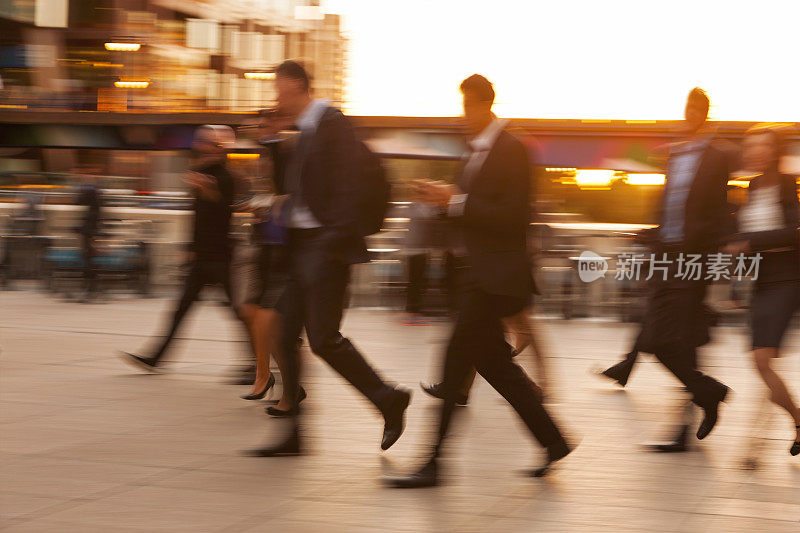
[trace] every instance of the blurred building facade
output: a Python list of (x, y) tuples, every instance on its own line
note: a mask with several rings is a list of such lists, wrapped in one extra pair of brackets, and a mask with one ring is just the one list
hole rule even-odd
[(312, 72), (314, 94), (340, 104), (342, 100), (345, 48), (338, 15), (322, 14), (315, 0), (0, 0), (0, 105), (10, 108), (132, 112), (221, 111), (245, 112), (270, 106), (275, 98), (271, 72), (279, 62), (289, 58), (302, 60)]

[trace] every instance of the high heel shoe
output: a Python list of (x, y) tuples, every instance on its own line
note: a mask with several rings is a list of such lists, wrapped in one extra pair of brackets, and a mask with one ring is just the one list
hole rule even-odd
[[(793, 444), (790, 449), (789, 453), (793, 456), (797, 456), (800, 452), (800, 440), (796, 440)], [(800, 425), (799, 424), (796, 428), (796, 429), (800, 429)]]
[(294, 416), (298, 413), (300, 404), (307, 396), (306, 391), (301, 387), (299, 387), (298, 397), (296, 406), (288, 410), (279, 409), (273, 406), (270, 406), (265, 409), (266, 413), (274, 417), (287, 417)]
[(274, 377), (271, 373), (264, 388), (261, 392), (242, 395), (241, 398), (247, 400), (260, 400), (264, 398), (269, 390), (275, 385), (275, 381)]

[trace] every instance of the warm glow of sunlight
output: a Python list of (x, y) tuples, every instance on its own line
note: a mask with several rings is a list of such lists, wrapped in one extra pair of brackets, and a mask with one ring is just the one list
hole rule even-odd
[(627, 176), (627, 183), (633, 185), (663, 185), (665, 182), (665, 175), (656, 173), (629, 173)]
[(796, 68), (797, 22), (800, 18), (800, 0), (767, 0), (757, 3), (722, 0), (647, 2), (639, 0), (489, 0), (329, 0), (321, 2), (324, 11), (341, 14), (348, 42), (345, 111), (358, 115), (454, 116), (461, 113), (458, 85), (463, 78), (478, 71), (495, 83), (497, 115), (508, 117), (653, 120), (681, 119), (686, 95), (693, 86), (703, 87), (712, 99), (711, 118), (721, 120), (800, 121), (800, 69)]

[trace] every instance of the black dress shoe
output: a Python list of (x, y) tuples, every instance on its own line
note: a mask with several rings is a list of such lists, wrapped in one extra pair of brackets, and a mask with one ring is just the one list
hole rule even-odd
[(387, 486), (394, 488), (415, 488), (432, 487), (438, 484), (437, 473), (437, 464), (435, 458), (432, 458), (416, 472), (406, 476), (387, 477), (384, 481)]
[(404, 431), (405, 421), (405, 412), (410, 402), (411, 396), (411, 392), (402, 388), (397, 388), (394, 393), (394, 397), (388, 406), (383, 412), (385, 423), (381, 446), (381, 450), (388, 450), (400, 437)]
[(277, 407), (270, 406), (265, 409), (265, 412), (271, 416), (276, 417), (289, 417), (296, 416), (299, 412), (299, 405), (307, 396), (306, 391), (301, 386), (299, 389), (298, 396), (297, 405), (289, 410), (278, 409)]
[(264, 388), (261, 392), (242, 395), (241, 398), (247, 400), (260, 400), (264, 398), (269, 390), (275, 385), (275, 381), (274, 377), (271, 373)]
[[(422, 390), (431, 396), (440, 399), (444, 400), (444, 388), (442, 382), (434, 384), (424, 383), (419, 383)], [(465, 406), (468, 402), (467, 396), (462, 394), (457, 394), (455, 401), (456, 405)]]
[(729, 387), (725, 387), (720, 399), (709, 404), (703, 407), (704, 413), (704, 417), (699, 426), (696, 435), (698, 440), (701, 440), (707, 437), (716, 425), (718, 418), (718, 414), (719, 404), (725, 401), (729, 391)]
[(158, 360), (153, 357), (148, 358), (125, 352), (121, 354), (125, 361), (139, 368), (152, 373), (158, 373), (162, 371), (158, 367)]
[(296, 425), (290, 436), (285, 440), (279, 444), (245, 451), (244, 454), (249, 456), (264, 457), (281, 457), (302, 455), (298, 431)]
[[(794, 442), (789, 451), (790, 455), (795, 456), (797, 456), (800, 452), (800, 440)], [(796, 426), (796, 429), (800, 429), (800, 426)]]
[(628, 354), (625, 359), (603, 371), (599, 371), (598, 375), (608, 378), (616, 382), (620, 386), (624, 388), (626, 385), (635, 363), (635, 358)]
[(546, 463), (542, 466), (531, 470), (529, 474), (533, 477), (542, 477), (546, 475), (551, 471), (554, 464), (555, 463), (570, 454), (574, 449), (569, 446), (564, 440), (559, 443), (551, 446), (547, 448), (547, 452), (548, 458)]

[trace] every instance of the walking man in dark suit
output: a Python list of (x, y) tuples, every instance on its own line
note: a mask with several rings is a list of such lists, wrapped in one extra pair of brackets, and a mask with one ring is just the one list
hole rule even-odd
[(311, 98), (309, 77), (301, 64), (287, 60), (276, 69), (277, 106), (281, 113), (293, 116), (300, 133), (294, 148), (288, 151), (275, 150), (276, 157), (286, 155), (288, 159), (275, 165), (284, 171), (275, 179), (278, 192), (285, 196), (278, 217), (288, 229), (288, 258), (289, 282), (276, 307), (283, 319), (280, 356), (285, 359), (283, 375), (284, 397), (290, 400), (290, 405), (273, 407), (269, 414), (293, 418), (291, 435), (276, 444), (253, 450), (252, 454), (265, 457), (300, 454), (301, 448), (297, 425), (298, 406), (305, 394), (299, 383), (299, 363), (297, 338), (305, 327), (312, 351), (321, 357), (376, 406), (385, 422), (381, 447), (384, 451), (395, 443), (403, 431), (405, 412), (410, 400), (410, 392), (386, 384), (351, 342), (339, 333), (351, 265), (368, 261), (364, 239), (359, 230), (359, 196), (362, 172), (361, 149), (352, 126), (342, 113), (325, 101)]
[(504, 130), (505, 123), (492, 113), (494, 91), (491, 82), (476, 73), (462, 82), (464, 116), (470, 136), (470, 153), (456, 186), (420, 182), (419, 195), (429, 203), (439, 206), (455, 226), (460, 229), (461, 253), (465, 261), (458, 317), (446, 353), (443, 384), (444, 398), (437, 444), (430, 460), (415, 474), (386, 480), (394, 487), (408, 488), (437, 485), (437, 463), (450, 422), (459, 389), (473, 367), (510, 403), (548, 454), (547, 465), (532, 472), (537, 476), (543, 475), (552, 463), (566, 456), (571, 451), (560, 431), (542, 404), (540, 390), (513, 360), (513, 350), (504, 337), (503, 318), (519, 313), (525, 306), (533, 289), (533, 283), (526, 242), (530, 211), (531, 164), (524, 144)]
[(148, 371), (157, 371), (163, 362), (163, 358), (189, 311), (206, 285), (219, 284), (223, 287), (232, 307), (235, 305), (232, 297), (230, 268), (231, 264), (232, 244), (229, 233), (234, 201), (235, 178), (226, 165), (226, 153), (234, 147), (235, 135), (231, 127), (219, 125), (206, 125), (196, 130), (192, 146), (198, 157), (192, 169), (183, 178), (195, 194), (193, 238), (188, 255), (191, 268), (185, 282), (183, 294), (174, 311), (167, 334), (158, 344), (155, 350), (146, 355), (123, 353), (125, 360)]
[[(711, 142), (710, 136), (704, 129), (708, 114), (709, 99), (701, 89), (695, 88), (689, 94), (685, 111), (684, 138), (670, 147), (664, 195), (662, 199), (658, 226), (647, 231), (641, 238), (642, 242), (649, 242), (657, 260), (667, 259), (667, 271), (651, 278), (651, 292), (641, 331), (636, 342), (636, 350), (652, 353), (684, 384), (692, 396), (692, 401), (704, 411), (704, 417), (696, 433), (698, 440), (707, 437), (717, 422), (719, 404), (725, 400), (729, 388), (698, 370), (696, 348), (709, 342), (709, 329), (714, 317), (704, 304), (707, 281), (708, 254), (715, 253), (734, 227), (726, 196), (726, 187), (729, 176), (728, 155)], [(686, 450), (687, 426), (683, 428), (673, 443), (654, 446), (656, 451), (682, 451)], [(690, 275), (687, 260), (692, 256), (702, 258), (699, 271)], [(630, 356), (630, 362), (621, 376), (610, 376), (624, 382), (635, 360)]]

